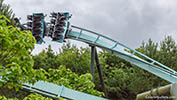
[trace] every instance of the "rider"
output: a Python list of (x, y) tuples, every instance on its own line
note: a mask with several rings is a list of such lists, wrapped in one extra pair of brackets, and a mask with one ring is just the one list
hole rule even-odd
[(22, 31), (26, 29), (25, 28), (24, 26), (20, 24), (20, 22), (18, 18), (14, 18), (14, 24), (15, 26), (20, 28)]

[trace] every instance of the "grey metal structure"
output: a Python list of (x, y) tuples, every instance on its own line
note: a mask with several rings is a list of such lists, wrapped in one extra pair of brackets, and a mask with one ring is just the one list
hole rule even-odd
[(90, 71), (91, 75), (92, 73), (92, 82), (94, 82), (94, 71), (95, 59), (95, 46), (91, 46), (91, 62), (90, 66), (91, 64)]

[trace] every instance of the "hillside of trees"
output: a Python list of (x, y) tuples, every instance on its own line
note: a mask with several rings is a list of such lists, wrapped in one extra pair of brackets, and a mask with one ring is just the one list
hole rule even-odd
[[(3, 100), (53, 100), (50, 98), (48, 98), (36, 93), (25, 91), (22, 88), (22, 83), (29, 83), (33, 84), (39, 80), (50, 82), (59, 85), (64, 85), (69, 88), (93, 95), (101, 97), (106, 97), (104, 93), (99, 80), (99, 76), (96, 67), (95, 70), (95, 79), (93, 84), (91, 74), (89, 73), (90, 69), (90, 47), (84, 48), (73, 45), (68, 41), (59, 49), (60, 53), (54, 53), (50, 45), (49, 45), (47, 49), (43, 51), (36, 55), (30, 55), (33, 50), (36, 42), (30, 31), (21, 31), (18, 27), (13, 26), (13, 22), (14, 14), (10, 6), (3, 3), (3, 0), (0, 0), (0, 65), (0, 75), (1, 79), (0, 84), (0, 99)], [(107, 98), (114, 100), (130, 100), (135, 99), (137, 94), (146, 91), (162, 86), (169, 84), (168, 82), (148, 72), (141, 69), (136, 66), (129, 63), (112, 54), (103, 50), (98, 52), (99, 58), (100, 63), (103, 74), (106, 90), (108, 94)], [(136, 48), (136, 50), (150, 57), (171, 68), (177, 71), (177, 61), (176, 63), (177, 55), (177, 46), (174, 40), (171, 36), (167, 36), (160, 43), (156, 43), (151, 40), (143, 42), (139, 48)]]

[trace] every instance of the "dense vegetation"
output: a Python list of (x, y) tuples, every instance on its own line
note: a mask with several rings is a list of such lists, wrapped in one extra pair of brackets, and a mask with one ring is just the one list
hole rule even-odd
[(12, 9), (11, 9), (9, 4), (5, 4), (4, 1), (5, 0), (0, 0), (0, 15), (4, 15), (10, 20), (11, 20), (12, 23), (15, 15), (16, 14), (14, 14)]

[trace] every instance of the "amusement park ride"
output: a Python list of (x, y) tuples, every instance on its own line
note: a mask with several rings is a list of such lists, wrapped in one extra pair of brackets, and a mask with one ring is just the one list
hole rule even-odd
[[(104, 49), (133, 64), (157, 76), (169, 82), (173, 83), (177, 83), (177, 73), (175, 70), (171, 69), (164, 65), (137, 51), (132, 49), (121, 43), (108, 37), (98, 33), (82, 28), (76, 26), (70, 25), (69, 20), (71, 16), (68, 12), (52, 12), (50, 18), (51, 16), (51, 21), (47, 25), (44, 19), (45, 17), (43, 13), (33, 13), (33, 15), (28, 15), (27, 18), (30, 21), (26, 24), (27, 26), (27, 30), (31, 30), (31, 31), (37, 42), (37, 44), (42, 44), (43, 40), (45, 36), (51, 37), (53, 41), (55, 41), (61, 43), (65, 41), (65, 39), (73, 39), (79, 41), (84, 42), (90, 45), (91, 47), (91, 72), (93, 77), (94, 75), (94, 65), (95, 61), (96, 61), (101, 83), (104, 89), (104, 82), (99, 64), (96, 48), (97, 47)], [(25, 89), (34, 91), (46, 96), (56, 99), (60, 97), (73, 100), (108, 100), (103, 98), (102, 98), (83, 93), (73, 90), (67, 88), (63, 86), (58, 86), (54, 84), (46, 82), (40, 81), (33, 85), (29, 84), (24, 84), (23, 87)], [(125, 49), (129, 51), (131, 52), (129, 52), (125, 51)], [(147, 60), (145, 60), (141, 58), (145, 58)], [(124, 49), (119, 49), (122, 48)]]

